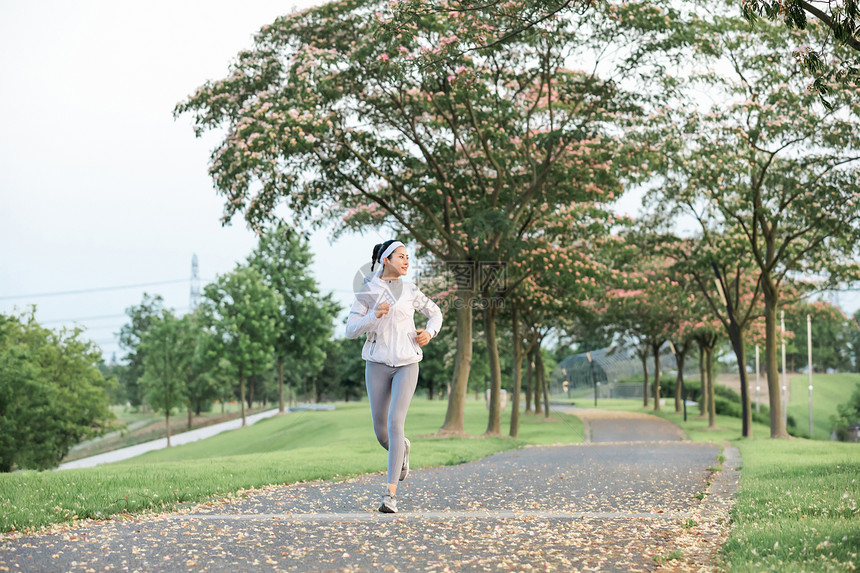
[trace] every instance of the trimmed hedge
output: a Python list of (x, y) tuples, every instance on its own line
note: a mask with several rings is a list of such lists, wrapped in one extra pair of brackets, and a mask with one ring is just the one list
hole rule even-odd
[[(735, 391), (725, 386), (717, 384), (714, 388), (715, 397), (714, 401), (716, 414), (742, 418), (742, 407), (740, 395)], [(661, 398), (674, 398), (675, 394), (676, 378), (674, 374), (668, 377), (661, 375), (660, 386)], [(684, 392), (688, 400), (701, 402), (701, 385), (699, 380), (691, 381), (684, 380)], [(753, 409), (752, 414), (752, 421), (770, 426), (769, 409), (767, 405), (761, 405), (758, 412)], [(792, 435), (798, 437), (808, 437), (806, 432), (797, 427), (796, 419), (791, 415), (787, 415), (787, 431)], [(636, 383), (634, 379), (627, 379), (624, 383)], [(643, 383), (641, 376), (638, 381), (639, 385)]]

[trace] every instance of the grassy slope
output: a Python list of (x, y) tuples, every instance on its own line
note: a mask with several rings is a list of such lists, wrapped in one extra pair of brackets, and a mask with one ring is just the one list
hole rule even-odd
[[(832, 429), (830, 417), (837, 414), (837, 407), (848, 401), (857, 384), (860, 383), (860, 374), (854, 373), (842, 374), (813, 374), (813, 439), (822, 440), (829, 440)], [(790, 380), (791, 389), (788, 413), (794, 417), (800, 429), (808, 433), (808, 419), (809, 415), (808, 402), (808, 375), (791, 375)]]
[[(87, 518), (101, 518), (127, 511), (133, 513), (154, 509), (168, 508), (179, 502), (197, 501), (263, 485), (345, 477), (385, 470), (386, 452), (375, 442), (368, 407), (365, 403), (339, 404), (335, 412), (301, 412), (266, 420), (253, 426), (180, 447), (151, 453), (127, 461), (93, 468), (55, 472), (24, 472), (0, 475), (0, 531), (36, 529), (52, 524)], [(445, 414), (446, 402), (418, 400), (412, 404), (407, 422), (407, 434), (413, 442), (410, 464), (417, 467), (457, 464), (527, 444), (577, 443), (582, 441), (583, 427), (577, 417), (556, 415), (550, 423), (530, 415), (522, 417), (520, 437), (515, 440), (507, 437), (447, 439), (417, 437), (437, 431)], [(485, 430), (487, 417), (483, 403), (469, 401), (466, 410), (467, 432), (478, 435)], [(508, 430), (508, 416), (503, 416), (502, 432)]]

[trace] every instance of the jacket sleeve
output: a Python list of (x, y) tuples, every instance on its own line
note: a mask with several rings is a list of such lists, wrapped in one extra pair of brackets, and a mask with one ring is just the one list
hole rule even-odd
[(368, 309), (357, 297), (351, 308), (347, 319), (346, 328), (346, 335), (348, 339), (353, 339), (372, 330), (379, 320), (376, 316), (374, 312), (368, 312)]
[(424, 330), (431, 334), (431, 337), (435, 337), (438, 333), (442, 324), (442, 313), (438, 305), (425, 295), (415, 286), (415, 308), (429, 319)]

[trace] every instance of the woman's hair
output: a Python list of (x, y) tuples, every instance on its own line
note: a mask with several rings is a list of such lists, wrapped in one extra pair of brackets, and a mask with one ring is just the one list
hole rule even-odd
[(373, 247), (371, 271), (373, 271), (376, 263), (379, 262), (378, 259), (379, 254), (384, 253), (389, 246), (396, 241), (396, 239), (392, 239), (379, 244), (378, 244)]

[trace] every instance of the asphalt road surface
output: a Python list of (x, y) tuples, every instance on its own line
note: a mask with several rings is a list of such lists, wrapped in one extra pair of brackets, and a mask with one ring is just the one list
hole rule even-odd
[(95, 524), (57, 533), (8, 538), (0, 542), (0, 571), (470, 571), (599, 571), (706, 570), (711, 567), (728, 524), (727, 518), (737, 471), (713, 472), (720, 450), (717, 445), (683, 442), (675, 426), (654, 417), (593, 412), (584, 415), (590, 443), (570, 446), (533, 447), (500, 453), (481, 460), (457, 466), (413, 470), (397, 491), (398, 514), (377, 513), (384, 475), (373, 474), (342, 482), (317, 482), (264, 488), (239, 499), (194, 505), (173, 513)]

